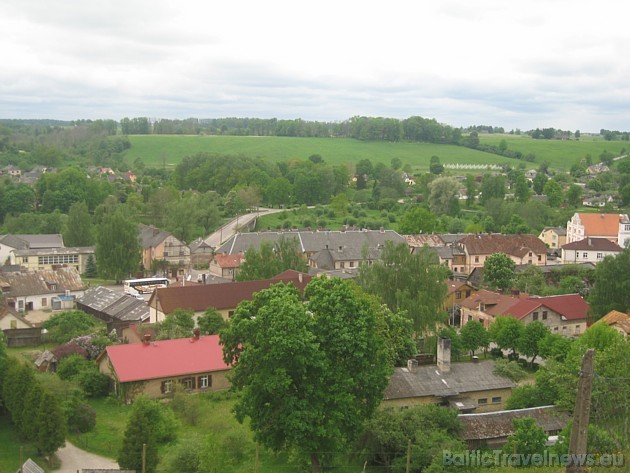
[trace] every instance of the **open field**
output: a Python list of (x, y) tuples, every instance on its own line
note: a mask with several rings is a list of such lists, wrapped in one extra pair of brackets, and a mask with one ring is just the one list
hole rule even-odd
[(167, 135), (137, 135), (128, 137), (133, 147), (126, 151), (125, 158), (131, 164), (138, 156), (149, 166), (176, 165), (186, 156), (201, 152), (259, 157), (273, 162), (294, 159), (306, 160), (311, 155), (319, 153), (327, 163), (355, 163), (363, 159), (369, 159), (374, 163), (381, 162), (389, 166), (392, 158), (397, 157), (405, 164), (409, 163), (416, 171), (427, 171), (431, 156), (435, 155), (439, 157), (442, 164), (503, 164), (514, 160), (458, 146), (420, 143), (365, 142), (351, 139), (272, 137), (193, 136)]
[[(353, 139), (270, 137), (196, 136), (168, 135), (136, 135), (128, 137), (132, 146), (124, 155), (129, 163), (139, 157), (149, 166), (175, 166), (186, 156), (201, 152), (259, 157), (273, 162), (294, 159), (307, 159), (310, 155), (319, 154), (329, 163), (355, 163), (362, 159), (369, 159), (374, 163), (380, 162), (389, 165), (392, 158), (397, 157), (404, 163), (409, 163), (415, 171), (427, 171), (431, 156), (437, 155), (443, 164), (508, 164), (517, 165), (520, 161), (463, 147), (425, 143), (412, 143), (366, 142)], [(573, 164), (590, 154), (596, 163), (603, 150), (618, 155), (624, 147), (630, 148), (630, 143), (619, 141), (606, 141), (601, 138), (585, 137), (578, 140), (535, 140), (526, 135), (492, 134), (480, 134), (481, 144), (498, 145), (505, 138), (509, 149), (521, 151), (524, 155), (532, 153), (536, 156), (536, 163), (526, 163), (528, 167), (536, 167), (545, 160), (553, 168), (568, 171)]]
[(600, 137), (582, 137), (579, 141), (573, 140), (555, 140), (533, 139), (526, 135), (494, 134), (480, 134), (480, 143), (497, 146), (504, 138), (508, 145), (508, 149), (520, 151), (525, 155), (532, 153), (536, 156), (536, 162), (527, 166), (536, 167), (545, 160), (549, 163), (550, 167), (567, 171), (574, 163), (578, 162), (588, 154), (592, 157), (593, 163), (599, 162), (599, 155), (604, 151), (612, 152), (617, 157), (623, 149), (630, 150), (630, 143), (623, 141), (607, 141)]

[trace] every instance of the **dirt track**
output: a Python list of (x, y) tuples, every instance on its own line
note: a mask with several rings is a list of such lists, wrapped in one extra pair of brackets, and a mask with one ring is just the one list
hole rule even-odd
[(87, 468), (96, 469), (119, 469), (118, 463), (113, 460), (90, 453), (80, 449), (66, 440), (66, 446), (57, 451), (57, 456), (61, 462), (61, 466), (59, 470), (55, 470), (56, 473), (75, 473)]

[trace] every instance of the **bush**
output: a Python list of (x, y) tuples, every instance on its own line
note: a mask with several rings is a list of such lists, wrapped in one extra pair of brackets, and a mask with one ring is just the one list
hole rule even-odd
[(59, 362), (65, 358), (74, 355), (79, 355), (87, 360), (88, 356), (87, 350), (85, 348), (81, 347), (75, 343), (66, 343), (55, 348), (52, 352)]
[(96, 424), (96, 412), (90, 405), (80, 402), (72, 405), (68, 413), (68, 427), (69, 431), (77, 433), (86, 433), (92, 431)]
[(110, 386), (110, 379), (107, 375), (100, 373), (95, 365), (92, 365), (93, 367), (80, 372), (76, 378), (87, 397), (101, 397), (108, 394)]
[(496, 359), (499, 358), (503, 358), (503, 352), (500, 348), (496, 347), (490, 350), (490, 355), (491, 353), (492, 358)]
[(517, 382), (525, 378), (527, 375), (526, 373), (517, 362), (513, 361), (509, 361), (504, 359), (497, 359), (495, 362), (494, 374), (501, 376), (507, 377), (513, 381)]
[(282, 224), (282, 228), (285, 229), (290, 229), (292, 225), (291, 221), (289, 220), (285, 220)]
[(65, 343), (78, 336), (94, 333), (98, 328), (103, 326), (104, 324), (94, 317), (79, 310), (73, 310), (54, 315), (49, 319), (44, 322), (43, 326), (48, 332), (48, 336), (50, 340), (56, 343)]
[(65, 380), (70, 380), (76, 377), (83, 371), (89, 369), (92, 365), (86, 358), (79, 354), (72, 354), (61, 359), (58, 363), (56, 372), (60, 379)]

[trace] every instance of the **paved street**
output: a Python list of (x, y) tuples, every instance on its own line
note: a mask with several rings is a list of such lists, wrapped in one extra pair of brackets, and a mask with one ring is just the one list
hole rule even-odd
[(285, 209), (272, 209), (262, 208), (255, 212), (242, 215), (225, 224), (204, 240), (206, 244), (214, 248), (218, 247), (229, 238), (236, 233), (237, 229), (248, 224), (260, 216), (281, 212)]
[(90, 453), (80, 449), (66, 440), (66, 446), (57, 451), (57, 455), (61, 462), (61, 468), (55, 472), (59, 473), (75, 473), (84, 469), (119, 469), (118, 463), (113, 460)]

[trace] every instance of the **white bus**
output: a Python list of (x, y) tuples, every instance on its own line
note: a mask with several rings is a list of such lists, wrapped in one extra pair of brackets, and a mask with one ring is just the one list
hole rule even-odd
[(142, 294), (152, 294), (156, 288), (167, 288), (169, 284), (169, 279), (162, 277), (156, 277), (154, 278), (145, 278), (124, 280), (123, 283), (125, 293), (133, 295)]

